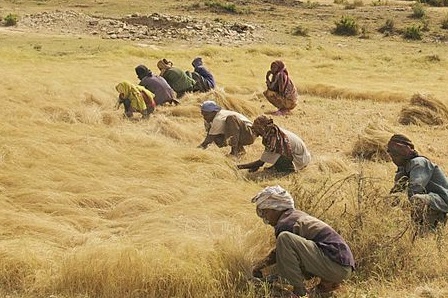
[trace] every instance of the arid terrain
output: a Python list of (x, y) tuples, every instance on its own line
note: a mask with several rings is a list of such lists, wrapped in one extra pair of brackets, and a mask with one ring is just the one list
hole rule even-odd
[[(447, 229), (442, 228), (424, 238), (414, 238), (406, 195), (389, 196), (396, 167), (388, 160), (384, 144), (393, 133), (403, 133), (413, 140), (418, 151), (448, 171), (446, 148), (448, 116), (429, 111), (430, 121), (404, 124), (402, 112), (423, 107), (411, 105), (411, 98), (436, 98), (442, 105), (448, 105), (448, 30), (442, 28), (448, 8), (424, 6), (424, 17), (416, 17), (413, 1), (374, 1), (368, 2), (267, 0), (229, 1), (67, 0), (0, 0), (0, 97), (2, 101), (0, 132), (0, 297), (23, 298), (220, 297), (271, 297), (268, 288), (255, 289), (249, 281), (253, 263), (263, 257), (275, 244), (272, 229), (258, 218), (250, 199), (265, 186), (280, 184), (292, 193), (297, 207), (329, 223), (347, 240), (355, 256), (357, 270), (336, 297), (385, 297), (440, 298), (448, 296)], [(236, 164), (257, 160), (263, 149), (260, 139), (246, 148), (247, 154), (239, 158), (228, 157), (229, 148), (210, 147), (205, 150), (197, 148), (205, 134), (199, 104), (212, 98), (225, 108), (241, 112), (251, 119), (275, 109), (264, 99), (265, 75), (272, 60), (283, 60), (300, 94), (300, 103), (288, 117), (272, 116), (276, 124), (298, 134), (307, 144), (313, 160), (305, 170), (289, 175), (277, 175), (261, 169), (254, 173), (238, 170)], [(191, 70), (191, 60), (200, 55), (217, 80), (217, 89), (211, 92), (187, 94), (178, 106), (159, 106), (147, 121), (123, 120), (123, 109), (116, 109), (117, 83), (126, 80), (138, 83), (134, 68), (143, 63), (156, 72), (156, 62), (165, 57), (184, 70)], [(356, 22), (356, 34), (350, 36), (333, 34), (337, 24), (348, 17)], [(4, 25), (9, 15), (16, 16), (17, 25)]]

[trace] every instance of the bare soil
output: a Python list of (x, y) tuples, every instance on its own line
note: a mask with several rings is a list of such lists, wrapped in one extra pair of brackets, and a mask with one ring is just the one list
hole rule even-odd
[[(448, 16), (446, 8), (425, 7), (426, 18), (413, 18), (413, 2), (407, 1), (390, 2), (386, 1), (378, 1), (356, 6), (347, 2), (343, 4), (324, 2), (313, 2), (266, 0), (264, 1), (233, 1), (235, 10), (188, 1), (167, 13), (155, 12), (148, 14), (135, 13), (119, 16), (108, 16), (95, 14), (85, 10), (85, 6), (71, 6), (66, 10), (46, 10), (20, 16), (17, 26), (7, 29), (52, 34), (89, 35), (107, 39), (137, 40), (144, 42), (162, 44), (177, 42), (199, 46), (204, 44), (237, 45), (258, 43), (291, 44), (299, 39), (310, 38), (336, 37), (333, 33), (337, 22), (344, 16), (350, 16), (356, 20), (359, 30), (355, 38), (361, 38), (379, 40), (404, 40), (403, 33), (410, 27), (420, 27), (422, 34), (421, 42), (448, 43), (448, 30), (441, 28), (442, 20)], [(386, 22), (393, 23), (392, 28), (386, 26)]]

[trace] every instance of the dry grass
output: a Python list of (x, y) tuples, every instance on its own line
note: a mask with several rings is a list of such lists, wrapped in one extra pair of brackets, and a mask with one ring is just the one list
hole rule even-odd
[(370, 122), (364, 130), (362, 134), (359, 135), (357, 140), (354, 145), (352, 152), (352, 156), (357, 158), (366, 159), (377, 161), (391, 161), (386, 150), (387, 144), (390, 138), (394, 133), (391, 128), (387, 127), (387, 125), (376, 122)]
[[(392, 163), (351, 158), (357, 138), (363, 142), (357, 151), (364, 157), (379, 150), (387, 134), (399, 132), (409, 136), (421, 151), (447, 169), (446, 143), (448, 131), (443, 127), (400, 125), (397, 121), (404, 100), (421, 91), (429, 92), (445, 104), (447, 51), (443, 48), (429, 43), (415, 44), (391, 40), (386, 42), (329, 37), (294, 40), (294, 46), (255, 45), (242, 47), (209, 46), (193, 47), (158, 46), (143, 48), (132, 42), (28, 34), (0, 31), (1, 96), (2, 100), (0, 136), (0, 297), (253, 297), (255, 292), (246, 281), (253, 261), (264, 255), (273, 245), (272, 228), (262, 225), (249, 199), (265, 185), (281, 184), (295, 195), (299, 207), (329, 222), (350, 242), (359, 267), (341, 297), (446, 297), (446, 265), (440, 261), (446, 254), (446, 230), (412, 243), (405, 197), (397, 207), (391, 207), (388, 195), (395, 169)], [(229, 149), (212, 146), (206, 150), (196, 148), (205, 135), (199, 109), (200, 102), (211, 97), (225, 107), (241, 111), (252, 119), (259, 114), (274, 109), (263, 99), (264, 75), (271, 61), (283, 58), (304, 99), (289, 117), (274, 117), (276, 123), (300, 135), (309, 147), (314, 160), (305, 171), (289, 176), (275, 176), (262, 172), (250, 174), (236, 169), (235, 164), (255, 160), (261, 154), (262, 146), (259, 139), (239, 161), (225, 156)], [(124, 80), (137, 80), (133, 68), (142, 62), (153, 70), (158, 59), (168, 57), (182, 68), (189, 69), (192, 58), (201, 54), (218, 81), (218, 91), (184, 97), (181, 105), (160, 107), (148, 121), (126, 122), (114, 107), (116, 98), (115, 83)], [(138, 2), (103, 5), (105, 10), (135, 10)], [(440, 56), (440, 63), (430, 64), (423, 58), (431, 53)], [(102, 5), (96, 2), (88, 9), (99, 9)], [(42, 6), (53, 5), (56, 1), (47, 1)]]
[(448, 123), (448, 109), (446, 105), (442, 102), (431, 95), (419, 94), (414, 94), (411, 99), (409, 105), (404, 107), (401, 111), (398, 119), (399, 123), (406, 125), (412, 124), (421, 125), (443, 125)]

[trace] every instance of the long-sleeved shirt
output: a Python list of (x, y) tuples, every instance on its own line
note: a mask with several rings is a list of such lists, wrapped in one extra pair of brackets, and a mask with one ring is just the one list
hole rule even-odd
[[(281, 128), (280, 129), (286, 136), (291, 144), (291, 148), (293, 157), (293, 165), (296, 170), (300, 170), (304, 168), (308, 165), (311, 160), (311, 155), (306, 146), (303, 140), (295, 134), (285, 129)], [(275, 164), (281, 155), (278, 153), (272, 152), (265, 150), (260, 158), (261, 161), (266, 162), (271, 164)]]
[(174, 91), (166, 81), (163, 77), (152, 75), (154, 76), (147, 76), (142, 79), (139, 85), (143, 86), (150, 91), (155, 95), (154, 99), (157, 105), (161, 105), (167, 102), (171, 102), (175, 97)]
[(178, 93), (184, 93), (182, 92), (192, 91), (195, 83), (194, 79), (188, 76), (185, 72), (180, 69), (173, 67), (171, 67), (163, 72), (162, 76), (172, 88), (173, 89)]
[(195, 72), (202, 76), (209, 86), (210, 89), (214, 89), (215, 87), (215, 81), (213, 76), (210, 71), (209, 71), (203, 66), (198, 66), (194, 68), (194, 70)]
[(434, 163), (422, 156), (418, 156), (411, 159), (403, 166), (398, 167), (395, 177), (395, 181), (397, 181), (404, 176), (408, 177), (408, 196), (409, 198), (416, 194), (427, 194), (431, 197), (430, 206), (434, 209), (448, 214), (448, 181), (446, 176), (442, 170)]
[(322, 251), (326, 255), (333, 261), (341, 265), (355, 267), (355, 262), (350, 248), (343, 238), (331, 227), (322, 221), (304, 212), (294, 209), (289, 209), (282, 214), (274, 228), (276, 238), (282, 231), (288, 231), (314, 242)]

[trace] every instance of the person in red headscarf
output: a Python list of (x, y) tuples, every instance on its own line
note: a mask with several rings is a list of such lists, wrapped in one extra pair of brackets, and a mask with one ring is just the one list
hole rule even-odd
[(298, 100), (298, 96), (296, 88), (290, 78), (287, 70), (284, 63), (279, 60), (277, 60), (271, 63), (270, 70), (266, 74), (266, 80), (267, 90), (263, 92), (264, 95), (269, 102), (279, 109), (273, 113), (276, 115), (283, 115), (287, 114), (296, 107)]
[(247, 169), (251, 172), (255, 172), (266, 163), (273, 164), (269, 169), (274, 169), (278, 172), (289, 173), (304, 169), (309, 163), (311, 159), (311, 155), (304, 142), (300, 137), (293, 133), (276, 125), (271, 118), (261, 115), (254, 120), (252, 127), (252, 129), (256, 135), (262, 137), (262, 144), (264, 145), (265, 149), (260, 158), (253, 162), (237, 165), (237, 169)]
[(392, 194), (407, 189), (409, 200), (412, 206), (411, 217), (416, 226), (416, 232), (421, 235), (436, 228), (439, 223), (445, 224), (448, 210), (448, 181), (445, 174), (439, 166), (432, 162), (427, 158), (418, 154), (411, 140), (402, 134), (394, 134), (389, 141), (387, 145), (387, 151), (397, 168), (394, 187), (390, 190)]

